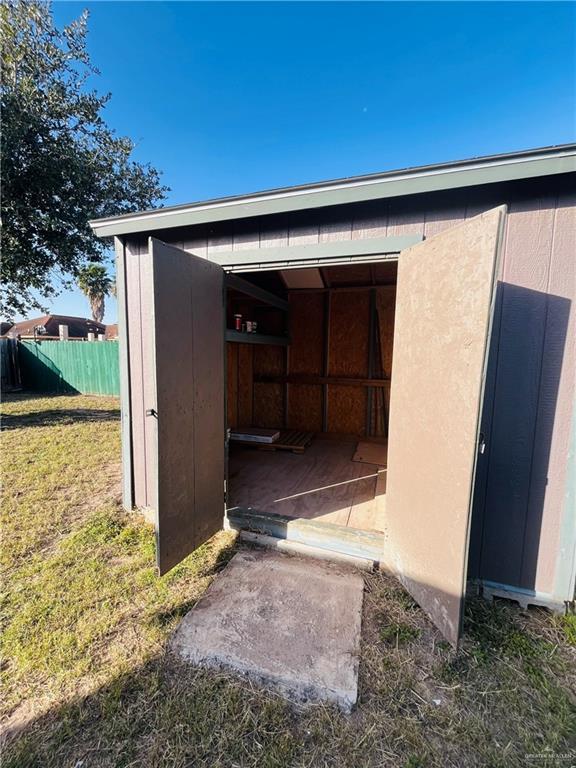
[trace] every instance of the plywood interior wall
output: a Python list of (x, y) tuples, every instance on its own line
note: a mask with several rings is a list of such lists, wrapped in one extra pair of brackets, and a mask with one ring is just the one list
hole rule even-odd
[[(330, 294), (330, 303), (328, 343), (328, 362), (327, 371), (328, 377), (357, 378), (368, 378), (369, 356), (371, 292), (363, 290), (334, 292)], [(348, 433), (362, 435), (366, 435), (367, 390), (364, 386), (352, 387), (348, 385), (330, 384), (327, 387), (327, 431)]]
[(227, 422), (229, 427), (248, 426), (253, 424), (253, 359), (254, 345), (244, 344), (228, 343), (227, 348)]
[(284, 387), (282, 383), (277, 381), (263, 381), (258, 379), (281, 377), (285, 374), (286, 347), (262, 345), (254, 345), (254, 392), (253, 425), (259, 427), (268, 427), (283, 426), (285, 420), (284, 409)]
[[(395, 285), (288, 291), (290, 336), (289, 347), (228, 343), (228, 423), (230, 427), (243, 426), (271, 427), (362, 436), (387, 436), (394, 322)], [(366, 380), (383, 380), (383, 386), (367, 386)], [(348, 280), (356, 275), (348, 273)]]
[[(290, 374), (297, 376), (321, 377), (323, 373), (324, 359), (325, 311), (326, 293), (318, 291), (301, 293), (293, 292), (289, 293), (291, 345), (288, 349), (288, 366)], [(323, 386), (319, 384), (288, 384), (287, 389), (287, 428), (320, 432), (323, 428)]]
[(370, 413), (371, 434), (378, 436), (387, 436), (388, 427), (390, 392), (390, 383), (392, 372), (392, 361), (396, 290), (396, 286), (390, 286), (377, 289), (375, 293), (375, 313), (374, 344), (375, 354), (373, 360), (373, 369), (371, 373), (374, 378), (386, 378), (386, 387), (372, 390), (372, 399)]

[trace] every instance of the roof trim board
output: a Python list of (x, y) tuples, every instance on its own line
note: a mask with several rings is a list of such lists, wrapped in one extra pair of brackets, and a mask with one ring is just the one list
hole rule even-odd
[(230, 197), (95, 220), (89, 222), (96, 234), (101, 237), (137, 233), (261, 216), (430, 192), (567, 173), (576, 171), (576, 145), (572, 144), (475, 159), (406, 169), (315, 184), (311, 184), (240, 196)]
[(232, 267), (252, 268), (265, 264), (281, 264), (288, 263), (296, 267), (300, 264), (306, 264), (311, 261), (321, 264), (326, 260), (353, 259), (357, 257), (375, 257), (397, 253), (425, 239), (421, 234), (406, 235), (371, 238), (357, 240), (335, 241), (324, 243), (317, 243), (299, 246), (268, 247), (255, 249), (243, 249), (235, 251), (221, 251), (210, 254), (210, 260), (226, 269)]

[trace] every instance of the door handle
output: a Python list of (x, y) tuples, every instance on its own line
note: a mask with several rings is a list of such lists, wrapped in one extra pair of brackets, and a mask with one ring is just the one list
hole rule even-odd
[(153, 408), (149, 409), (148, 408), (145, 412), (145, 415), (146, 417), (151, 416), (158, 418), (158, 414), (156, 410)]
[(486, 443), (484, 433), (480, 432), (479, 436), (478, 445), (478, 449), (480, 454), (484, 454), (486, 449)]

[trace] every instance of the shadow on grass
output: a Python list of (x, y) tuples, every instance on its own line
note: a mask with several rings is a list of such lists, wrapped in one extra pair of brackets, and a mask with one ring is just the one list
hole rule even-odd
[[(165, 652), (119, 676), (87, 696), (81, 696), (25, 722), (13, 719), (12, 732), (3, 749), (3, 768), (59, 768), (64, 765), (102, 768), (126, 766), (165, 766), (283, 768), (298, 765), (346, 767), (359, 764), (368, 768), (398, 766), (492, 765), (498, 768), (521, 767), (527, 753), (568, 749), (570, 728), (567, 697), (548, 676), (549, 650), (545, 643), (524, 633), (518, 625), (519, 613), (474, 599), (468, 609), (464, 654), (439, 649), (430, 657), (430, 641), (415, 636), (392, 649), (383, 641), (364, 652), (361, 663), (361, 695), (357, 711), (349, 717), (328, 706), (297, 707), (235, 675), (194, 667)], [(451, 690), (459, 691), (452, 710), (425, 704), (423, 697), (414, 698), (420, 666), (432, 690), (443, 684), (438, 695), (448, 700)], [(211, 571), (223, 566), (235, 549), (226, 549)], [(417, 610), (410, 609), (407, 619), (428, 622)], [(377, 630), (373, 611), (364, 617)], [(398, 677), (397, 669), (409, 665), (411, 669)], [(438, 732), (451, 736), (438, 740)], [(535, 675), (535, 667), (547, 668)]]
[(194, 668), (167, 654), (153, 659), (128, 674), (118, 677), (92, 695), (78, 698), (37, 718), (7, 741), (3, 749), (3, 768), (57, 768), (62, 766), (105, 767), (134, 765), (149, 766), (173, 765), (216, 766), (246, 765), (285, 766), (292, 764), (298, 747), (290, 726), (294, 718), (289, 704), (274, 696), (254, 689), (224, 673)]
[[(175, 621), (181, 619), (202, 599), (203, 595), (184, 601), (168, 611), (161, 611), (154, 614), (150, 619), (162, 627), (173, 625)], [(199, 577), (213, 577), (223, 570), (231, 559), (238, 551), (239, 539), (236, 539), (219, 551), (214, 561), (210, 563), (208, 567), (200, 571), (197, 575)]]
[(1, 423), (2, 431), (33, 427), (47, 427), (89, 422), (118, 421), (120, 417), (120, 409), (104, 409), (53, 409), (17, 414), (7, 414), (2, 416)]
[[(544, 674), (535, 681), (523, 675), (524, 664), (545, 661), (547, 652), (518, 629), (515, 611), (503, 610), (475, 599), (468, 614), (467, 652), (455, 655), (450, 649), (430, 657), (427, 642), (414, 638), (406, 645), (392, 649), (383, 642), (361, 659), (362, 693), (357, 711), (349, 717), (328, 706), (298, 707), (232, 674), (194, 667), (164, 652), (86, 696), (79, 697), (26, 722), (14, 723), (13, 733), (3, 749), (3, 768), (59, 768), (64, 765), (102, 768), (126, 766), (165, 766), (283, 768), (296, 765), (389, 767), (403, 766), (492, 765), (498, 768), (521, 767), (528, 752), (563, 751), (569, 748), (568, 702)], [(439, 695), (446, 700), (451, 689), (459, 690), (454, 710), (446, 710), (414, 699), (419, 664), (424, 665), (431, 689), (444, 682)], [(396, 667), (409, 664), (412, 672), (397, 679)], [(516, 703), (523, 709), (516, 718), (513, 714)], [(418, 662), (417, 648), (428, 654)], [(489, 689), (494, 693), (488, 701), (482, 692)], [(438, 731), (451, 736), (438, 740)], [(486, 655), (485, 662), (478, 666), (479, 657)], [(379, 691), (378, 676), (385, 682)]]

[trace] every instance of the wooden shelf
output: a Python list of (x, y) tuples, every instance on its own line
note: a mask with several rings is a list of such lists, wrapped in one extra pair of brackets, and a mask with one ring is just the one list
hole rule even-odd
[(245, 280), (234, 275), (227, 274), (225, 280), (227, 289), (232, 289), (284, 312), (289, 312), (289, 307), (288, 301)]
[(277, 336), (254, 333), (246, 333), (228, 329), (226, 332), (226, 341), (228, 342), (248, 344), (256, 344), (280, 346), (285, 346), (289, 345), (290, 341), (289, 337), (285, 336)]

